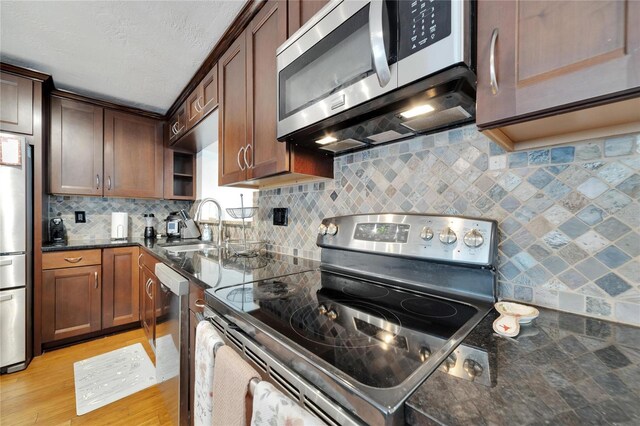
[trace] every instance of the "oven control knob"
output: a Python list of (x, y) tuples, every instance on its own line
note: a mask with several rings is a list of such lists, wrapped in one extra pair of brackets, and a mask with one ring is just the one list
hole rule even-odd
[(440, 232), (439, 237), (440, 241), (445, 244), (452, 244), (456, 242), (457, 240), (457, 236), (453, 230), (449, 227), (447, 227)]
[(483, 244), (484, 240), (483, 235), (476, 229), (472, 229), (472, 230), (466, 233), (464, 237), (464, 242), (467, 246), (471, 248), (475, 248), (480, 246)]
[(426, 362), (429, 358), (431, 354), (431, 352), (429, 348), (427, 347), (421, 347), (419, 351), (419, 356), (422, 363)]
[(433, 231), (430, 227), (424, 226), (421, 231), (420, 235), (421, 239), (425, 240), (426, 241), (431, 240), (433, 237)]
[(338, 226), (333, 223), (330, 223), (327, 227), (327, 234), (332, 235), (332, 236), (337, 234), (338, 230)]
[(326, 313), (326, 315), (330, 320), (334, 321), (338, 318), (338, 314), (335, 310), (331, 309)]
[(326, 235), (327, 231), (327, 226), (323, 224), (320, 224), (318, 228), (318, 234), (321, 235)]
[(482, 376), (483, 369), (481, 365), (477, 362), (471, 359), (466, 359), (463, 364), (463, 368), (473, 382), (476, 377)]
[(321, 304), (318, 308), (318, 311), (320, 315), (326, 315), (327, 313), (327, 307), (326, 309), (325, 305)]
[(441, 365), (442, 370), (446, 373), (448, 373), (451, 369), (455, 367), (457, 360), (456, 356), (452, 353)]

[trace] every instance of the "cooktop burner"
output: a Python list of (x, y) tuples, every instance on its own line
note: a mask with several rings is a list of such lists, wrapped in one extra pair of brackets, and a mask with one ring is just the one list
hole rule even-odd
[(424, 317), (439, 318), (446, 318), (454, 316), (457, 314), (457, 310), (455, 306), (442, 300), (426, 300), (422, 297), (416, 297), (414, 298), (408, 298), (401, 301), (401, 306), (410, 313)]

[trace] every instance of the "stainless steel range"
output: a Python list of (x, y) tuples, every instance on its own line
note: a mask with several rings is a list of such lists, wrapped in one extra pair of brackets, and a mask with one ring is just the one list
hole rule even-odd
[(328, 423), (392, 425), (404, 424), (404, 402), (438, 366), (451, 374), (488, 383), (490, 374), (487, 353), (474, 348), (458, 345), (490, 310), (495, 300), (495, 265), (497, 246), (497, 222), (472, 218), (413, 214), (377, 214), (344, 216), (325, 219), (319, 227), (317, 243), (322, 248), (320, 269), (280, 277), (207, 290), (207, 315), (224, 335), (226, 340), (244, 354), (264, 375)]

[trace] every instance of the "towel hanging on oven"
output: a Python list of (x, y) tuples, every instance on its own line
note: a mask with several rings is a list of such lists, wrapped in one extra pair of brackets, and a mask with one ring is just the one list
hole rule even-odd
[(214, 375), (213, 380), (213, 409), (212, 414), (213, 426), (246, 426), (247, 411), (251, 412), (250, 405), (251, 400), (248, 396), (250, 382), (254, 379), (260, 379), (260, 374), (236, 352), (226, 345), (219, 348), (215, 355)]
[(212, 417), (213, 397), (214, 361), (216, 349), (224, 344), (223, 340), (209, 321), (200, 321), (197, 326), (196, 331), (195, 360), (195, 374), (193, 411), (194, 423), (195, 426), (210, 426), (213, 422)]
[(318, 426), (323, 426), (326, 424), (304, 409), (297, 403), (283, 394), (270, 383), (265, 381), (262, 381), (257, 384), (253, 393), (253, 408), (251, 422), (251, 426), (291, 425)]

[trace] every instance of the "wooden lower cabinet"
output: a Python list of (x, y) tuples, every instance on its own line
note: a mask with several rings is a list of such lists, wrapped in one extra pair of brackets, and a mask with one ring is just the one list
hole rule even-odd
[(140, 316), (139, 287), (139, 273), (137, 262), (139, 247), (119, 247), (102, 250), (102, 273), (103, 277), (102, 306), (102, 328), (106, 328), (138, 322)]
[(101, 330), (101, 269), (100, 265), (62, 269), (55, 269), (43, 271), (42, 314), (42, 342), (49, 342), (77, 336)]

